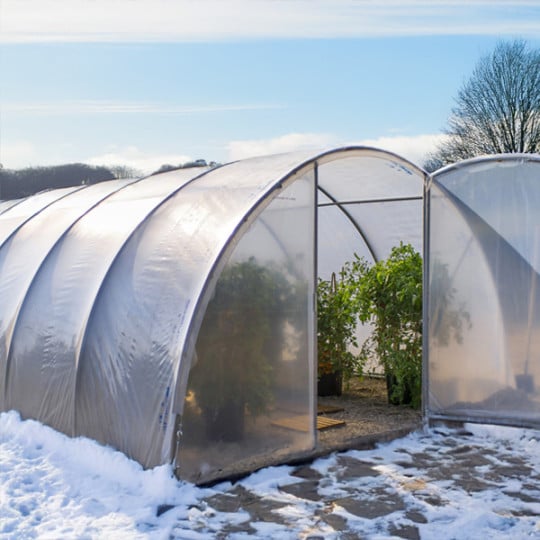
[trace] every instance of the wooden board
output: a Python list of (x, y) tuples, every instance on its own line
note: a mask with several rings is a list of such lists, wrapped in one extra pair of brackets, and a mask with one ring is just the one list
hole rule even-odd
[(317, 416), (317, 430), (323, 430), (336, 427), (343, 426), (347, 423), (343, 420), (339, 420), (326, 417), (322, 416)]
[[(288, 417), (273, 421), (272, 424), (281, 427), (298, 431), (309, 432), (311, 419), (308, 415), (298, 415), (296, 416)], [(321, 416), (317, 416), (317, 430), (324, 430), (345, 425), (345, 421), (341, 420), (337, 420)]]
[(319, 404), (318, 407), (317, 414), (330, 414), (343, 411), (344, 407), (328, 405), (323, 405)]

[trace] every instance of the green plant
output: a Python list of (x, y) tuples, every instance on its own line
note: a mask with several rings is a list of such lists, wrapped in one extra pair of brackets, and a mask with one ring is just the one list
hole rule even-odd
[(359, 316), (363, 323), (372, 323), (373, 331), (362, 347), (362, 356), (366, 358), (375, 357), (382, 365), (388, 378), (394, 382), (389, 397), (392, 403), (409, 403), (417, 409), (421, 403), (422, 359), (422, 258), (410, 244), (401, 244), (392, 249), (388, 259), (379, 261), (371, 267), (363, 264), (357, 277)]
[(358, 288), (358, 278), (367, 268), (367, 263), (355, 255), (354, 261), (346, 263), (339, 273), (339, 279), (333, 274), (331, 280), (318, 279), (317, 310), (318, 377), (335, 372), (342, 372), (345, 382), (353, 376), (362, 374), (362, 362), (360, 356), (351, 352), (350, 347), (357, 347), (356, 330), (359, 321), (358, 314), (359, 303)]
[(456, 297), (457, 290), (452, 285), (452, 281), (447, 264), (441, 262), (435, 258), (430, 264), (432, 308), (432, 312), (430, 315), (430, 336), (438, 346), (447, 346), (453, 340), (460, 344), (462, 343), (464, 330), (471, 328), (470, 314), (466, 311), (464, 302), (459, 303)]
[[(253, 257), (245, 261), (229, 264), (222, 273), (216, 285), (213, 297), (209, 303), (198, 335), (195, 363), (190, 373), (189, 390), (193, 392), (196, 401), (207, 421), (220, 423), (233, 421), (234, 417), (242, 422), (246, 409), (253, 416), (264, 413), (272, 401), (273, 365), (277, 352), (273, 342), (278, 338), (286, 316), (286, 303), (290, 294), (290, 288), (286, 279), (280, 272), (259, 264)], [(227, 410), (233, 418), (226, 419)]]

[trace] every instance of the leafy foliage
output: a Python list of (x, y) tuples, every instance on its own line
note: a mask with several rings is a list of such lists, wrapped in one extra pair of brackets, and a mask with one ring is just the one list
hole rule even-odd
[(254, 258), (229, 265), (222, 273), (216, 287), (214, 296), (208, 306), (199, 334), (197, 345), (197, 360), (190, 373), (190, 389), (195, 393), (198, 405), (208, 414), (215, 415), (231, 401), (236, 401), (255, 415), (265, 412), (272, 399), (273, 366), (275, 351), (272, 342), (280, 337), (275, 335), (281, 330), (286, 305), (290, 292), (290, 287), (284, 276), (277, 271), (258, 264)]
[(472, 325), (469, 313), (465, 310), (465, 306), (464, 302), (458, 303), (456, 296), (456, 290), (451, 284), (451, 280), (448, 269), (448, 265), (441, 262), (435, 259), (430, 265), (431, 283), (431, 290), (432, 298), (437, 300), (432, 302), (434, 310), (430, 315), (430, 323), (431, 333), (436, 343), (440, 346), (447, 346), (453, 339), (458, 343), (462, 343), (463, 339), (463, 332), (465, 328), (469, 329)]
[(499, 153), (540, 153), (540, 49), (531, 50), (523, 40), (517, 40), (510, 42), (500, 42), (491, 54), (480, 59), (471, 76), (459, 92), (446, 131), (448, 137), (428, 159), (425, 165), (427, 170), (432, 171), (442, 166), (476, 156)]
[(359, 298), (358, 289), (359, 277), (363, 275), (367, 269), (367, 262), (355, 255), (355, 259), (345, 264), (339, 273), (339, 280), (334, 274), (331, 280), (323, 280), (319, 278), (318, 285), (317, 308), (317, 318), (318, 326), (317, 335), (318, 357), (318, 376), (338, 371), (342, 372), (345, 380), (362, 373), (362, 361), (359, 355), (355, 355), (349, 350), (352, 346), (357, 347), (356, 330), (358, 323)]
[(376, 358), (383, 366), (387, 375), (396, 380), (390, 398), (399, 403), (407, 402), (409, 393), (412, 407), (419, 407), (421, 403), (422, 357), (422, 258), (410, 244), (401, 244), (393, 248), (388, 259), (379, 261), (371, 267), (361, 266), (361, 273), (357, 276), (358, 282), (359, 318), (364, 323), (372, 322), (374, 331), (362, 347), (362, 357), (367, 358)]

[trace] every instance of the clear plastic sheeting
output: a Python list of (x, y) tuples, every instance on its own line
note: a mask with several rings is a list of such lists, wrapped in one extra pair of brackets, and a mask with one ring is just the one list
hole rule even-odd
[(428, 272), (427, 339), (425, 405), (428, 416), (521, 425), (540, 426), (540, 289), (538, 281), (540, 266), (540, 157), (511, 155), (467, 161), (434, 174), (429, 191), (427, 239), (429, 243)]
[(193, 481), (208, 480), (226, 468), (241, 471), (250, 470), (311, 449), (315, 446), (314, 411), (314, 385), (305, 382), (313, 381), (313, 340), (314, 326), (313, 307), (305, 300), (313, 296), (314, 239), (314, 174), (313, 169), (281, 192), (248, 229), (231, 255), (213, 290), (198, 336), (186, 395), (177, 463), (181, 475)]
[(355, 253), (369, 261), (374, 260), (367, 244), (363, 241), (357, 229), (346, 214), (337, 205), (324, 206), (318, 205), (318, 250), (319, 256), (318, 275), (321, 279), (330, 280), (333, 272), (337, 274), (345, 262), (352, 260)]
[[(70, 434), (90, 434), (89, 428), (78, 431), (75, 426), (75, 400), (77, 372), (79, 368), (79, 357), (88, 318), (106, 273), (123, 245), (135, 229), (164, 199), (197, 174), (192, 168), (155, 178), (150, 177), (126, 186), (96, 205), (66, 230), (60, 242), (56, 243), (39, 269), (26, 295), (13, 332), (12, 345), (7, 359), (8, 369), (6, 398), (8, 407), (16, 409), (26, 416), (35, 416), (60, 431)], [(105, 417), (94, 418), (92, 423), (106, 426)], [(25, 394), (25, 388), (33, 388), (30, 395)], [(102, 438), (95, 436), (99, 441), (108, 442)]]
[[(423, 236), (423, 195), (425, 172), (398, 156), (373, 149), (365, 149), (364, 151), (343, 159), (323, 164), (319, 167), (318, 182), (319, 198), (318, 202), (320, 227), (319, 238), (319, 275), (327, 280), (332, 272), (338, 272), (345, 262), (353, 259), (355, 253), (373, 262), (388, 256), (392, 248), (401, 242), (411, 243), (417, 251), (422, 252)], [(338, 241), (328, 241), (331, 234)], [(332, 207), (340, 212), (332, 211)]]
[(23, 200), (18, 203), (11, 206), (4, 212), (0, 214), (0, 246), (21, 226), (49, 205), (75, 191), (82, 189), (86, 189), (86, 187), (74, 187), (42, 192), (34, 196)]
[(20, 203), (24, 199), (15, 199), (11, 200), (8, 200), (0, 201), (0, 214), (8, 210), (14, 206)]
[(199, 482), (310, 454), (316, 442), (316, 262), (324, 273), (336, 271), (356, 253), (376, 258), (385, 255), (397, 239), (419, 245), (424, 172), (397, 156), (375, 149), (351, 147), (314, 154), (308, 151), (249, 159), (214, 168), (181, 169), (137, 180), (118, 181), (42, 193), (21, 201), (0, 203), (0, 409), (18, 409), (24, 418), (34, 418), (70, 435), (90, 437), (121, 450), (147, 468), (172, 462), (179, 477)]
[[(115, 191), (127, 184), (126, 179), (97, 184), (71, 193), (70, 197), (62, 196), (46, 207), (25, 223), (18, 227), (0, 249), (0, 267), (2, 271), (2, 280), (0, 280), (0, 303), (4, 315), (0, 320), (0, 387), (4, 388), (7, 365), (7, 359), (14, 327), (19, 311), (34, 277), (47, 255), (69, 227), (96, 204)], [(33, 397), (25, 395), (20, 406), (22, 412)], [(14, 402), (10, 407), (17, 406)], [(7, 407), (2, 404), (2, 409)], [(0, 399), (4, 396), (0, 393)]]
[[(114, 263), (97, 300), (82, 351), (77, 396), (77, 433), (89, 433), (94, 439), (110, 441), (116, 447), (129, 447), (131, 455), (148, 466), (170, 461), (177, 414), (182, 415), (185, 387), (191, 360), (189, 329), (193, 326), (196, 333), (198, 317), (202, 319), (205, 304), (202, 295), (224, 249), (236, 242), (235, 233), (256, 206), (263, 203), (263, 194), (270, 190), (278, 191), (281, 178), (287, 175), (298, 161), (292, 155), (234, 163), (211, 171), (185, 186), (161, 205), (126, 244)], [(98, 417), (107, 417), (107, 422), (92, 424), (98, 410)], [(142, 423), (145, 427), (144, 437), (137, 427)], [(137, 391), (142, 387), (146, 388), (144, 393)], [(83, 385), (83, 380), (93, 381)]]

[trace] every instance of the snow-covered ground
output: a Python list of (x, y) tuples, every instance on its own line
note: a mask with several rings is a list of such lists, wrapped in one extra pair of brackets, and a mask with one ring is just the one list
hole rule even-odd
[(210, 488), (200, 488), (175, 480), (167, 466), (146, 471), (120, 453), (83, 438), (70, 439), (35, 421), (22, 421), (16, 412), (0, 413), (0, 539), (49, 538), (147, 538), (151, 539), (262, 538), (349, 538), (496, 539), (540, 538), (540, 432), (532, 430), (467, 425), (465, 430), (431, 429), (382, 445), (371, 451), (351, 451), (330, 456), (300, 467), (283, 466), (264, 469), (235, 484), (225, 482)]

